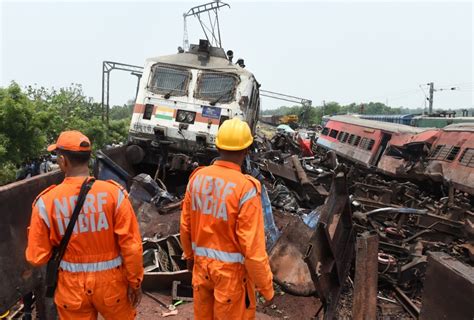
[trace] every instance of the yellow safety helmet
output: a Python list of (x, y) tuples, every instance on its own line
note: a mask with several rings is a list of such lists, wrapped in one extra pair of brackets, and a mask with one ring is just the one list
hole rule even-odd
[(249, 125), (245, 122), (237, 118), (233, 118), (223, 122), (218, 131), (216, 139), (216, 146), (220, 149), (230, 151), (238, 151), (243, 150), (252, 145), (253, 139)]

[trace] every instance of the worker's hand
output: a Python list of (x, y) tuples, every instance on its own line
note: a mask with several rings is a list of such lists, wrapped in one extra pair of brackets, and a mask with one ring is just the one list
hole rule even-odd
[(186, 262), (187, 270), (192, 272), (193, 270), (194, 264), (194, 260), (192, 259), (186, 259)]
[(140, 304), (142, 297), (142, 292), (141, 287), (137, 288), (133, 288), (129, 286), (128, 291), (128, 297), (130, 302), (134, 308), (138, 306)]

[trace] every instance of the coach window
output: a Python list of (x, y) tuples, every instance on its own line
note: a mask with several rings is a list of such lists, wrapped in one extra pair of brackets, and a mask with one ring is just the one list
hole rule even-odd
[(362, 138), (362, 139), (359, 146), (361, 149), (366, 149), (367, 143), (368, 143), (368, 139), (366, 138)]
[(356, 148), (358, 146), (361, 139), (361, 137), (360, 136), (356, 136), (355, 140), (353, 144)]
[(345, 132), (340, 131), (337, 137), (338, 142), (339, 141), (342, 141), (342, 138)]
[(442, 145), (442, 146), (439, 151), (434, 158), (434, 159), (439, 160), (445, 160), (450, 152), (452, 148), (451, 146)]
[(348, 144), (353, 145), (354, 140), (355, 142), (355, 137), (357, 137), (353, 134), (352, 133), (349, 137), (348, 142)]
[(433, 150), (429, 156), (429, 158), (434, 159), (436, 159), (441, 150), (444, 146), (445, 145), (437, 145), (434, 150)]
[(470, 167), (474, 167), (474, 148), (466, 148), (463, 152), (459, 160), (460, 164)]
[(373, 147), (375, 143), (375, 140), (371, 139), (370, 139), (367, 146), (367, 150), (370, 150), (368, 151), (372, 150)]
[(460, 147), (455, 147), (457, 146), (453, 147), (452, 147), (448, 154), (447, 153), (446, 160), (449, 161), (453, 161), (457, 156), (460, 150)]
[(322, 130), (321, 135), (327, 136), (329, 132), (329, 128), (327, 127), (326, 127)]
[(338, 130), (332, 129), (329, 134), (330, 137), (335, 138), (336, 138), (339, 132)]
[(349, 136), (350, 135), (346, 132), (344, 132), (344, 134), (342, 138), (341, 142), (345, 143), (347, 140)]

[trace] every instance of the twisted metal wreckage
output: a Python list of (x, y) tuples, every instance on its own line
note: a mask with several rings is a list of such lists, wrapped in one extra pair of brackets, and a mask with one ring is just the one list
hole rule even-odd
[[(426, 189), (422, 185), (406, 180), (393, 179), (375, 172), (369, 168), (341, 163), (334, 152), (317, 149), (312, 157), (290, 139), (283, 139), (292, 146), (284, 146), (277, 134), (271, 141), (261, 136), (256, 139), (256, 148), (244, 169), (262, 181), (262, 198), (267, 246), (275, 282), (283, 291), (296, 296), (317, 296), (322, 303), (322, 308), (313, 312), (324, 314), (325, 319), (337, 318), (341, 298), (347, 296), (347, 283), (358, 277), (354, 261), (356, 250), (356, 236), (368, 231), (378, 237), (378, 246), (366, 247), (373, 251), (359, 256), (362, 260), (374, 255), (378, 279), (373, 286), (378, 300), (364, 300), (361, 304), (370, 305), (382, 315), (388, 312), (387, 304), (400, 304), (407, 314), (415, 318), (433, 319), (443, 315), (458, 319), (471, 318), (474, 312), (468, 297), (472, 297), (474, 275), (472, 266), (474, 257), (472, 195), (451, 188), (441, 187), (439, 191)], [(97, 153), (96, 172), (97, 177), (122, 181), (129, 187), (131, 200), (138, 218), (143, 237), (145, 276), (143, 285), (145, 290), (167, 290), (177, 300), (192, 300), (191, 275), (181, 259), (182, 251), (178, 235), (181, 198), (185, 189), (183, 173), (196, 165), (186, 155), (179, 155), (166, 165), (167, 174), (166, 185), (146, 174), (138, 174), (124, 159), (122, 150), (112, 149)], [(9, 278), (1, 290), (2, 305), (8, 308), (24, 294), (33, 290), (41, 281), (41, 272), (25, 264), (21, 252), (12, 252), (9, 246), (15, 239), (7, 238), (0, 248), (4, 253), (0, 258), (9, 261), (3, 274)], [(2, 212), (24, 211), (28, 208), (16, 208), (22, 204), (10, 201), (15, 193), (34, 194), (42, 188), (43, 180), (38, 179), (38, 184), (19, 182), (2, 190)], [(27, 223), (26, 219), (10, 214), (4, 221), (17, 239), (14, 226)], [(451, 294), (457, 299), (442, 299), (443, 292), (454, 285), (458, 289)], [(61, 180), (60, 174), (50, 173), (49, 184)], [(357, 287), (356, 282), (353, 301), (357, 301)], [(42, 301), (38, 298), (37, 307), (41, 312)]]

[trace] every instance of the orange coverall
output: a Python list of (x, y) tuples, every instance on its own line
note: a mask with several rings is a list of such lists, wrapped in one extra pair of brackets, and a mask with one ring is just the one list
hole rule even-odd
[(217, 160), (213, 165), (196, 169), (189, 180), (182, 210), (180, 232), (185, 259), (194, 259), (193, 279), (194, 299), (194, 314), (196, 319), (254, 319), (256, 307), (255, 287), (269, 301), (273, 296), (272, 275), (265, 247), (264, 227), (260, 194), (261, 186), (257, 180), (250, 176), (242, 174), (238, 165), (231, 162)]
[[(142, 243), (137, 221), (125, 190), (113, 181), (97, 181), (93, 185), (87, 196), (61, 263), (54, 300), (61, 319), (97, 319), (97, 311), (107, 319), (134, 319), (136, 313), (128, 299), (127, 290), (129, 285), (138, 289), (143, 278)], [(52, 253), (52, 248), (58, 246), (64, 234), (85, 177), (67, 177), (60, 185), (51, 187), (43, 191), (34, 202), (28, 236), (28, 245), (26, 251), (26, 259), (33, 265), (38, 266), (47, 263)]]

